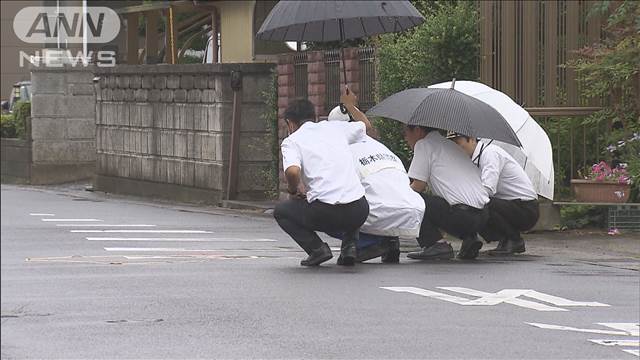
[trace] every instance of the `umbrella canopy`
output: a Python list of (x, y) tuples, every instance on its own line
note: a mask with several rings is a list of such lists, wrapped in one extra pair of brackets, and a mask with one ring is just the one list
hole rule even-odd
[[(554, 170), (551, 141), (543, 128), (530, 116), (528, 112), (516, 103), (507, 95), (484, 84), (471, 81), (455, 81), (455, 89), (484, 102), (497, 110), (506, 120), (517, 136), (523, 148), (519, 148), (503, 142), (495, 141), (494, 143), (502, 147), (519, 162), (531, 180), (538, 194), (552, 200), (554, 193)], [(446, 89), (451, 87), (451, 81), (430, 86), (430, 88), (439, 88)]]
[(390, 96), (366, 112), (368, 116), (376, 116), (394, 119), (408, 125), (414, 125), (430, 127), (446, 130), (450, 130), (473, 137), (494, 139), (517, 146), (521, 145), (515, 133), (504, 118), (497, 110), (483, 102), (453, 89), (415, 88), (405, 90)]
[(257, 39), (276, 41), (313, 41), (320, 42), (341, 41), (371, 36), (384, 33), (399, 32), (420, 24), (424, 21), (424, 18), (409, 1), (341, 1), (337, 0), (309, 1), (280, 1), (272, 10), (263, 23), (256, 35)]

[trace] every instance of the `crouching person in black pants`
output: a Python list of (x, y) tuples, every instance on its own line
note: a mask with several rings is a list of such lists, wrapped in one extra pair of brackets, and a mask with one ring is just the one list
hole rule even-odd
[[(316, 266), (334, 257), (329, 246), (320, 239), (316, 231), (328, 233), (344, 233), (338, 265), (353, 265), (356, 260), (356, 244), (360, 227), (368, 217), (369, 206), (364, 196), (365, 192), (360, 182), (353, 163), (349, 145), (364, 139), (367, 129), (371, 129), (371, 124), (367, 122), (315, 122), (315, 113), (313, 105), (307, 100), (295, 100), (287, 108), (284, 115), (290, 135), (282, 142), (283, 165), (290, 199), (278, 204), (274, 211), (274, 217), (282, 229), (286, 232), (310, 255), (300, 263), (304, 266)], [(303, 194), (299, 191), (301, 182), (307, 192)]]
[[(407, 256), (413, 259), (449, 259), (454, 257), (453, 247), (443, 240), (442, 230), (463, 240), (457, 257), (461, 259), (473, 259), (477, 257), (483, 244), (478, 238), (477, 234), (486, 224), (489, 214), (486, 205), (490, 200), (481, 184), (479, 169), (473, 165), (463, 151), (452, 142), (444, 138), (436, 129), (419, 126), (406, 126), (404, 133), (405, 139), (414, 152), (408, 175), (412, 179), (411, 188), (422, 195), (425, 201), (426, 209), (417, 240), (422, 249), (417, 252), (411, 252)], [(421, 194), (428, 188), (432, 191), (432, 195)]]
[(498, 246), (494, 249), (486, 252), (491, 255), (505, 255), (525, 252), (525, 243), (519, 232), (528, 230), (535, 226), (539, 216), (539, 206), (536, 192), (528, 176), (521, 166), (505, 150), (494, 144), (482, 142), (477, 139), (460, 134), (452, 133), (448, 137), (457, 143), (471, 158), (474, 164), (480, 169), (482, 183), (490, 197), (488, 206), (490, 214), (489, 219), (485, 227), (480, 231), (480, 235), (488, 242), (493, 241), (498, 241)]

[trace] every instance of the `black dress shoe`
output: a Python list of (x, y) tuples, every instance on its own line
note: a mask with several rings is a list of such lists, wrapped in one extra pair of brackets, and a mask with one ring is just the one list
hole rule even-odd
[(357, 262), (362, 262), (376, 258), (382, 256), (386, 254), (389, 248), (387, 242), (382, 242), (364, 248), (357, 251), (357, 259), (356, 257)]
[(317, 249), (313, 250), (306, 259), (302, 260), (301, 263), (302, 266), (317, 266), (333, 257), (332, 253), (329, 247), (325, 242), (323, 245)]
[(400, 252), (400, 248), (399, 239), (395, 238), (397, 239), (388, 240), (388, 245), (387, 249), (388, 249), (386, 253), (381, 256), (382, 263), (399, 263)]
[[(357, 254), (356, 245), (353, 243), (349, 244), (349, 245), (341, 247), (341, 253), (337, 261), (337, 265), (348, 266), (352, 266), (356, 263)], [(343, 243), (344, 246), (344, 240)]]
[(428, 247), (424, 247), (419, 251), (415, 252), (411, 252), (407, 254), (408, 258), (421, 260), (444, 259), (442, 260), (450, 259), (454, 257), (454, 253), (453, 249), (449, 243), (443, 242), (438, 242)]
[(469, 235), (462, 237), (463, 242), (457, 256), (460, 259), (474, 259), (478, 256), (479, 252), (483, 245), (482, 241), (479, 240), (476, 234), (472, 235)]
[(519, 237), (515, 239), (508, 239), (502, 242), (494, 249), (487, 252), (490, 255), (508, 255), (518, 253), (524, 253), (526, 250), (524, 241), (521, 236), (517, 236)]

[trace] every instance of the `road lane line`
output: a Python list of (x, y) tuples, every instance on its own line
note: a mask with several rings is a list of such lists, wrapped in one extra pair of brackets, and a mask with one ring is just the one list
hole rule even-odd
[(154, 227), (158, 225), (148, 224), (56, 224), (57, 227)]
[(612, 346), (633, 347), (640, 347), (640, 340), (634, 339), (588, 339), (588, 341), (598, 344), (606, 346)]
[(125, 252), (133, 252), (137, 251), (144, 252), (218, 252), (221, 250), (205, 249), (196, 249), (174, 248), (139, 248), (141, 247), (136, 248), (132, 247), (133, 248), (125, 247), (106, 247), (104, 248), (106, 251)]
[(70, 230), (70, 232), (75, 233), (175, 233), (196, 234), (211, 233), (213, 232), (201, 230), (147, 230), (127, 229), (125, 230)]
[(91, 219), (85, 218), (83, 219), (41, 219), (42, 221), (47, 222), (99, 222), (104, 220), (96, 219)]
[(640, 323), (598, 323), (596, 324), (612, 328), (618, 330), (626, 331), (630, 336), (636, 336), (636, 337), (640, 336)]
[(640, 357), (640, 348), (639, 350), (627, 349), (622, 349), (623, 351), (636, 356), (639, 357)]
[(303, 252), (303, 250), (274, 248), (272, 249), (231, 249), (227, 248), (215, 249), (196, 249), (174, 248), (155, 248), (133, 247), (104, 247), (104, 250), (109, 251), (121, 252), (146, 251), (152, 252), (157, 251), (165, 251), (188, 252), (207, 251), (244, 252), (248, 251), (249, 252)]
[(31, 213), (28, 215), (33, 216), (55, 216), (55, 214), (47, 213)]
[(86, 239), (90, 241), (169, 241), (200, 242), (277, 242), (277, 240), (271, 239), (246, 239), (224, 238), (151, 238), (129, 237), (87, 237)]
[(525, 322), (528, 324), (540, 328), (547, 329), (570, 331), (588, 333), (592, 333), (610, 335), (620, 335), (624, 336), (629, 334), (625, 331), (602, 330), (598, 329), (587, 329), (565, 326), (549, 324), (537, 323), (533, 323)]

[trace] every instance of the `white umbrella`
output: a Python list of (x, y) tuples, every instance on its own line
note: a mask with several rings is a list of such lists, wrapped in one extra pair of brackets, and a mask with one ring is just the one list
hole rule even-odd
[[(542, 127), (520, 106), (505, 94), (481, 83), (470, 81), (455, 81), (455, 90), (459, 91), (484, 102), (496, 109), (507, 121), (517, 136), (523, 148), (502, 142), (493, 141), (507, 151), (522, 166), (532, 182), (537, 193), (546, 198), (553, 200), (554, 188), (554, 170), (551, 143), (548, 136)], [(432, 88), (451, 88), (451, 82), (447, 82), (428, 86)]]

